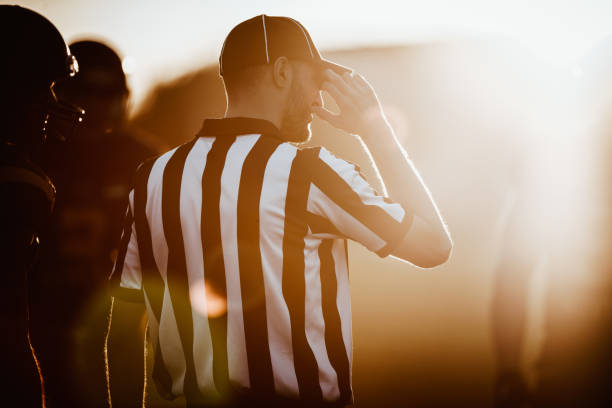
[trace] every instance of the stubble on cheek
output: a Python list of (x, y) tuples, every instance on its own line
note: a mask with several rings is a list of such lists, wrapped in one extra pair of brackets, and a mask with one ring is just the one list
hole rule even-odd
[(286, 113), (281, 124), (281, 133), (286, 140), (293, 142), (300, 143), (307, 142), (311, 136), (310, 123), (311, 113), (309, 108), (301, 100), (298, 95), (294, 95), (291, 99)]

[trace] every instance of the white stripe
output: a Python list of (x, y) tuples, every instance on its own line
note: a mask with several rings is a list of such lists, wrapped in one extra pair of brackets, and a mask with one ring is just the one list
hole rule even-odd
[(302, 32), (308, 45), (311, 56), (314, 60), (314, 55), (311, 47), (310, 42), (308, 39), (308, 37), (301, 25), (295, 20), (291, 18), (287, 18), (291, 21), (298, 26), (298, 27)]
[(185, 393), (183, 388), (186, 369), (186, 364), (181, 341), (180, 340), (176, 318), (171, 300), (167, 283), (164, 288), (163, 305), (160, 318), (159, 329), (159, 343), (161, 355), (172, 380), (172, 393), (175, 395), (181, 395)]
[(178, 147), (159, 157), (155, 162), (151, 170), (148, 181), (147, 192), (146, 213), (151, 233), (153, 254), (158, 269), (165, 285), (159, 327), (159, 345), (163, 360), (172, 379), (172, 392), (176, 395), (182, 395), (186, 364), (175, 315), (168, 289), (167, 276), (168, 247), (165, 238), (162, 221), (162, 207), (163, 172), (168, 161), (175, 152)]
[(268, 50), (268, 45), (266, 28), (265, 19), (265, 15), (262, 15), (262, 20), (264, 35), (265, 47), (266, 57), (267, 63), (270, 63), (269, 55)]
[(306, 296), (305, 311), (306, 333), (307, 340), (314, 354), (319, 370), (319, 381), (324, 399), (330, 401), (338, 398), (340, 394), (338, 384), (337, 375), (329, 360), (328, 352), (326, 348), (325, 339), (325, 326), (322, 308), (322, 292), (320, 270), (320, 260), (318, 254), (318, 249), (321, 243), (321, 240), (312, 236), (309, 232), (305, 239), (304, 257), (305, 263), (305, 288)]
[(239, 136), (228, 151), (221, 179), (222, 190), (219, 204), (220, 210), (220, 222), (224, 261), (226, 274), (227, 296), (227, 313), (228, 317), (227, 338), (228, 366), (230, 380), (246, 388), (250, 385), (246, 347), (239, 270), (237, 233), (237, 202), (242, 166), (245, 158), (260, 136), (256, 135)]
[(269, 159), (266, 166), (260, 198), (259, 214), (260, 218), (260, 225), (266, 228), (260, 228), (260, 245), (264, 283), (269, 344), (275, 389), (278, 394), (290, 397), (299, 397), (299, 390), (295, 370), (291, 337), (291, 326), (288, 308), (283, 296), (282, 283), (283, 259), (283, 242), (285, 223), (285, 202), (291, 166), (298, 150), (293, 146), (285, 143), (280, 145)]
[(337, 239), (333, 241), (332, 254), (334, 261), (337, 284), (337, 294), (336, 303), (341, 321), (341, 329), (344, 342), (349, 363), (349, 373), (351, 380), (348, 384), (352, 384), (352, 363), (353, 359), (352, 330), (352, 322), (349, 279), (345, 248), (346, 241), (342, 239)]
[(186, 158), (181, 182), (180, 197), (180, 215), (184, 246), (193, 324), (193, 358), (195, 365), (195, 372), (199, 388), (205, 393), (215, 394), (216, 390), (213, 377), (213, 361), (212, 344), (207, 312), (204, 286), (204, 270), (203, 251), (201, 239), (201, 227), (202, 193), (201, 183), (207, 155), (210, 150), (212, 144), (210, 139), (199, 138), (194, 145)]
[[(123, 288), (140, 290), (142, 287), (142, 275), (135, 224), (134, 217), (129, 232), (131, 235), (125, 255), (122, 271), (116, 271), (121, 274), (119, 286)], [(134, 198), (134, 190), (132, 189), (128, 197), (129, 207), (131, 207), (127, 210), (134, 214), (133, 210), (134, 206), (133, 202)], [(123, 230), (121, 240), (123, 240), (124, 231)]]
[[(149, 333), (149, 338), (151, 342), (151, 345), (154, 351), (158, 343), (159, 323), (155, 317), (150, 301), (146, 292), (142, 292), (144, 293), (144, 298), (145, 306), (147, 311), (148, 319), (148, 324), (147, 322)], [(165, 363), (162, 361), (157, 362), (157, 364), (163, 364), (165, 368)]]
[(159, 157), (152, 166), (147, 185), (147, 191), (146, 214), (150, 229), (152, 240), (152, 250), (156, 265), (164, 281), (166, 280), (166, 275), (168, 255), (168, 247), (165, 238), (162, 220), (162, 191), (163, 175), (164, 169), (168, 161), (177, 149), (177, 147)]

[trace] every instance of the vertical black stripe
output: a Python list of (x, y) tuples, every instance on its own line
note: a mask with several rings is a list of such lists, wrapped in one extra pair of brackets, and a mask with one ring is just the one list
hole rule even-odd
[(197, 139), (178, 147), (166, 165), (163, 174), (162, 201), (162, 218), (164, 233), (168, 247), (167, 282), (170, 296), (175, 314), (179, 333), (185, 357), (186, 367), (184, 382), (184, 392), (187, 399), (199, 398), (200, 394), (198, 388), (193, 356), (193, 321), (189, 293), (189, 287), (180, 212), (180, 200), (182, 176), (187, 156)]
[(124, 225), (118, 253), (110, 280), (111, 289), (119, 288), (121, 280), (125, 258), (132, 233), (133, 216), (129, 204), (124, 219)]
[(155, 160), (151, 159), (144, 162), (136, 172), (134, 186), (134, 216), (143, 282), (143, 288), (148, 298), (155, 317), (159, 323), (163, 299), (164, 284), (156, 265), (153, 254), (151, 233), (146, 216), (146, 208), (148, 189), (148, 179)]
[(161, 347), (159, 343), (159, 328), (158, 331), (158, 336), (154, 353), (154, 360), (152, 374), (152, 378), (155, 383), (157, 392), (162, 396), (167, 399), (172, 399), (175, 397), (172, 391), (172, 379), (164, 363), (161, 353)]
[[(161, 312), (163, 300), (164, 284), (154, 259), (152, 247), (152, 239), (149, 225), (146, 216), (146, 207), (148, 191), (148, 184), (149, 176), (155, 161), (154, 157), (146, 161), (140, 166), (135, 175), (134, 184), (134, 216), (141, 267), (143, 283), (143, 289), (147, 296), (154, 315), (159, 324), (161, 317)], [(155, 357), (152, 375), (161, 393), (171, 395), (172, 381), (170, 375), (167, 371), (161, 355), (159, 340), (156, 342)]]
[(259, 240), (260, 234), (259, 227), (259, 210), (264, 173), (270, 157), (280, 143), (280, 141), (271, 137), (261, 136), (248, 154), (243, 164), (239, 187), (237, 206), (237, 230), (238, 252), (246, 348), (251, 388), (255, 394), (270, 395), (274, 392), (274, 384), (268, 337), (264, 281)]
[(320, 262), (320, 270), (322, 297), (322, 304), (323, 316), (325, 323), (325, 342), (330, 362), (337, 375), (340, 398), (339, 402), (346, 404), (352, 403), (352, 395), (350, 383), (350, 365), (342, 333), (340, 314), (337, 305), (338, 288), (335, 270), (335, 264), (332, 253), (334, 240), (323, 240), (318, 251)]
[(308, 211), (306, 214), (308, 219), (307, 222), (308, 226), (313, 234), (332, 234), (340, 238), (346, 238), (346, 235), (337, 229), (330, 220), (320, 215), (315, 214)]
[(305, 237), (307, 233), (307, 221), (306, 210), (310, 181), (308, 177), (310, 164), (318, 154), (318, 149), (299, 150), (292, 164), (290, 172), (285, 205), (285, 222), (283, 244), (283, 265), (282, 284), (283, 296), (288, 307), (290, 320), (295, 369), (301, 398), (309, 400), (322, 400), (322, 394), (318, 373), (318, 366), (314, 354), (307, 341), (306, 334), (305, 305), (306, 294), (305, 289), (305, 266), (304, 255)]
[[(236, 137), (223, 137), (215, 140), (207, 156), (206, 163), (202, 177), (202, 196), (201, 233), (203, 248), (204, 276), (206, 284), (221, 298), (227, 299), (226, 277), (221, 234), (220, 209), (221, 185), (221, 178), (228, 151)], [(213, 376), (215, 385), (219, 393), (223, 396), (228, 395), (230, 390), (229, 385), (228, 358), (227, 353), (227, 314), (216, 317), (209, 316), (208, 320), (210, 329), (213, 352)]]
[(123, 300), (141, 303), (144, 302), (143, 291), (138, 289), (130, 289), (121, 287), (122, 276), (127, 252), (132, 235), (133, 218), (131, 209), (128, 203), (127, 211), (123, 222), (124, 224), (120, 243), (116, 260), (111, 274), (109, 278), (109, 287), (111, 296), (116, 296)]

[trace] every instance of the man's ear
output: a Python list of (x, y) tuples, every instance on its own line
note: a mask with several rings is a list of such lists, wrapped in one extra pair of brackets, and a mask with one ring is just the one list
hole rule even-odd
[(275, 85), (280, 88), (285, 88), (290, 86), (293, 74), (293, 68), (286, 57), (282, 56), (274, 60), (273, 69), (273, 80)]

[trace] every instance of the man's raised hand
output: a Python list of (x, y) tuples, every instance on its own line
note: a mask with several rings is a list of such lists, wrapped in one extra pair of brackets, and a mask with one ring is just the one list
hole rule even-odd
[(327, 92), (336, 102), (340, 110), (337, 115), (326, 109), (318, 106), (313, 108), (314, 113), (333, 126), (349, 133), (358, 135), (362, 137), (366, 137), (381, 126), (388, 126), (382, 107), (372, 87), (359, 73), (346, 73), (341, 76), (328, 68), (324, 73), (324, 80), (321, 86), (322, 90)]

